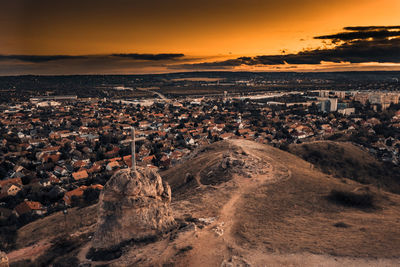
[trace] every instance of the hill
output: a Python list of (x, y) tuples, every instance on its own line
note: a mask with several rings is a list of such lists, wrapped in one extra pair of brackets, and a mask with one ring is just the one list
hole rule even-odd
[(317, 141), (313, 142), (300, 144), (293, 144), (289, 146), (289, 152), (294, 154), (311, 163), (324, 173), (332, 175), (336, 177), (347, 178), (354, 180), (363, 184), (371, 184), (389, 191), (400, 194), (400, 168), (390, 163), (380, 162), (373, 156), (363, 149), (348, 142)]
[[(293, 265), (356, 266), (364, 265), (379, 266), (400, 265), (400, 196), (380, 189), (372, 185), (368, 187), (349, 179), (338, 179), (323, 173), (299, 157), (272, 147), (245, 140), (232, 140), (218, 142), (199, 149), (183, 162), (160, 175), (171, 184), (173, 215), (179, 227), (156, 240), (123, 244), (120, 258), (89, 262), (85, 257), (91, 246), (90, 239), (94, 224), (92, 220), (86, 219), (87, 223), (80, 228), (70, 227), (68, 233), (61, 228), (57, 231), (53, 230), (39, 241), (36, 236), (29, 240), (29, 233), (35, 233), (54, 221), (59, 227), (62, 214), (55, 214), (20, 229), (19, 235), (24, 237), (24, 243), (48, 240), (49, 246), (43, 248), (35, 263), (47, 259), (46, 264), (57, 262), (61, 267), (63, 263), (85, 263), (91, 266), (228, 266), (266, 265), (271, 266)], [(81, 213), (90, 214), (96, 207), (89, 207)], [(60, 245), (61, 236), (66, 240), (64, 248)], [(9, 257), (15, 263), (17, 258)]]

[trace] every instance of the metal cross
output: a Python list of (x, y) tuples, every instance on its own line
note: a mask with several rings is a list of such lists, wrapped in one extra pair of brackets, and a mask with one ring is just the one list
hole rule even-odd
[(132, 157), (131, 161), (132, 159), (132, 164), (131, 169), (134, 171), (136, 171), (136, 167), (135, 152), (135, 131), (134, 127), (131, 128), (132, 134), (132, 140), (131, 147)]

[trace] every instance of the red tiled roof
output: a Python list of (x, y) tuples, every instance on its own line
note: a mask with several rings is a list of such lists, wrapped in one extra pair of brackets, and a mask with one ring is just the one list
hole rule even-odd
[(76, 180), (78, 180), (88, 178), (88, 174), (86, 170), (81, 170), (83, 171), (80, 171), (72, 173), (73, 178)]
[(11, 178), (13, 179), (1, 180), (0, 183), (0, 187), (2, 187), (8, 184), (15, 184), (22, 185), (22, 181), (21, 178)]
[(129, 167), (132, 167), (132, 156), (130, 155), (126, 156), (124, 156), (123, 159), (124, 163)]
[(15, 207), (16, 212), (20, 215), (30, 212), (34, 210), (42, 210), (43, 208), (42, 204), (40, 202), (28, 201), (24, 201)]
[(80, 197), (83, 196), (84, 190), (88, 187), (84, 186), (82, 186), (70, 191), (69, 191), (65, 193), (63, 199), (66, 204), (70, 205), (71, 203), (72, 196)]
[(147, 162), (151, 162), (153, 159), (154, 158), (156, 157), (153, 155), (149, 155), (151, 156), (144, 157), (142, 160), (142, 161)]

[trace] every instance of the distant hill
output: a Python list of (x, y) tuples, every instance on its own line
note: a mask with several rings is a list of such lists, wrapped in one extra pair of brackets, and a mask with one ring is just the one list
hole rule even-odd
[[(259, 143), (239, 139), (217, 142), (201, 148), (181, 163), (160, 175), (171, 184), (173, 215), (179, 227), (156, 240), (123, 244), (120, 250), (122, 255), (117, 259), (101, 261), (88, 261), (85, 256), (91, 247), (90, 237), (93, 232), (95, 206), (70, 211), (71, 217), (65, 221), (62, 213), (57, 213), (21, 228), (17, 242), (19, 249), (8, 255), (12, 263), (24, 259), (24, 255), (32, 255), (30, 263), (38, 265), (65, 264), (72, 266), (79, 263), (106, 266), (284, 266), (395, 266), (400, 264), (400, 196), (379, 189), (373, 185), (365, 186), (350, 179), (338, 179), (323, 173), (308, 162), (290, 153)], [(38, 246), (42, 248), (39, 252), (33, 253)]]
[(317, 141), (315, 142), (300, 144), (293, 144), (289, 146), (289, 152), (294, 154), (313, 164), (324, 173), (332, 175), (336, 177), (347, 178), (357, 181), (363, 184), (372, 184), (391, 192), (400, 194), (400, 168), (390, 163), (384, 163), (379, 161), (373, 156), (363, 149), (348, 142)]

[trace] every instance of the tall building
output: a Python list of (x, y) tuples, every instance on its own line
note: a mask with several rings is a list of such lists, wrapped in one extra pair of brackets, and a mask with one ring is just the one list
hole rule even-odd
[(344, 91), (335, 91), (335, 96), (336, 96), (340, 99), (344, 99), (346, 96), (346, 92)]
[(383, 95), (379, 93), (375, 93), (368, 96), (370, 97), (368, 99), (371, 104), (382, 104), (383, 102)]
[(329, 91), (325, 90), (320, 90), (319, 92), (319, 96), (322, 97), (329, 97)]
[(336, 98), (329, 98), (330, 104), (330, 110), (329, 110), (330, 112), (337, 111), (338, 103), (338, 99)]
[(328, 100), (322, 100), (320, 103), (320, 110), (323, 112), (329, 112), (330, 108), (330, 101)]
[(320, 103), (320, 110), (324, 112), (332, 112), (337, 111), (338, 107), (338, 99), (336, 98), (323, 98), (318, 100), (322, 101)]
[(366, 93), (358, 93), (354, 94), (354, 100), (359, 102), (365, 105), (369, 98), (369, 95)]
[(384, 110), (388, 108), (392, 103), (394, 104), (398, 104), (399, 102), (399, 95), (396, 93), (375, 93), (370, 95), (368, 100), (369, 100), (370, 103), (376, 105), (381, 105), (382, 109)]

